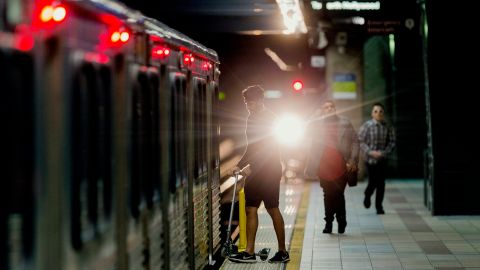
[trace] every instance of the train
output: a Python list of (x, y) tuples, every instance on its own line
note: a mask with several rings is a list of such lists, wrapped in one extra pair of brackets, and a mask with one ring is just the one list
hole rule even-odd
[(0, 214), (0, 269), (32, 269), (41, 270), (64, 269), (200, 269), (212, 265), (221, 246), (220, 231), (220, 177), (218, 104), (220, 63), (217, 53), (184, 34), (117, 1), (108, 0), (0, 0), (0, 105), (2, 130), (0, 134), (1, 163)]

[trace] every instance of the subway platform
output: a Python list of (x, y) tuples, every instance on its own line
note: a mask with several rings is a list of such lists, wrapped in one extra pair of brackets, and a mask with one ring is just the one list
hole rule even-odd
[[(290, 253), (291, 261), (285, 264), (270, 264), (257, 258), (257, 264), (240, 264), (225, 260), (220, 269), (350, 269), (354, 270), (381, 269), (389, 270), (396, 269), (480, 269), (480, 216), (432, 216), (423, 203), (423, 180), (387, 180), (384, 203), (385, 215), (377, 215), (374, 206), (366, 210), (363, 205), (363, 192), (366, 186), (364, 182), (355, 187), (347, 187), (345, 193), (348, 225), (343, 235), (338, 234), (335, 222), (332, 234), (323, 234), (324, 219), (323, 191), (317, 182), (296, 180), (282, 183), (281, 190), (280, 206), (285, 219), (287, 247)], [(262, 206), (259, 212), (259, 228), (257, 234), (256, 251), (266, 247), (271, 248), (270, 258), (277, 250), (276, 237), (270, 217)]]

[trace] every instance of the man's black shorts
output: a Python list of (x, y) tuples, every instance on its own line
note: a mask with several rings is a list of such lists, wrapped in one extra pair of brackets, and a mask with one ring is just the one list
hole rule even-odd
[(244, 189), (245, 193), (246, 203), (246, 207), (259, 207), (262, 201), (263, 201), (266, 209), (277, 208), (279, 205), (279, 192), (281, 176), (281, 170), (279, 173), (257, 174), (252, 178), (247, 177), (245, 187)]

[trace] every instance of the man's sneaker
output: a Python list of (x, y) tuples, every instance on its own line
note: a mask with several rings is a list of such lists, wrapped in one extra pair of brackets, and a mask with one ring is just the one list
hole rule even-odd
[(273, 257), (268, 260), (269, 263), (285, 263), (290, 261), (289, 253), (286, 251), (278, 251)]
[(244, 251), (243, 252), (237, 253), (230, 256), (229, 255), (229, 260), (233, 262), (244, 263), (254, 263), (256, 262), (256, 258), (255, 254), (252, 254), (252, 255)]
[(385, 212), (383, 209), (377, 209), (377, 213), (378, 215), (382, 215), (386, 213)]

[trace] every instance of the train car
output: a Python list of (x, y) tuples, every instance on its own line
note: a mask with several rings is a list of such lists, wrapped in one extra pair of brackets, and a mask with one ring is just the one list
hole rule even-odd
[(218, 102), (219, 62), (216, 52), (161, 23), (115, 1), (99, 0), (53, 1), (1, 1), (0, 6), (0, 63), (2, 128), (0, 143), (6, 162), (1, 163), (2, 179), (0, 217), (0, 269), (200, 269), (213, 262), (213, 256), (220, 247), (219, 126), (215, 111)]

